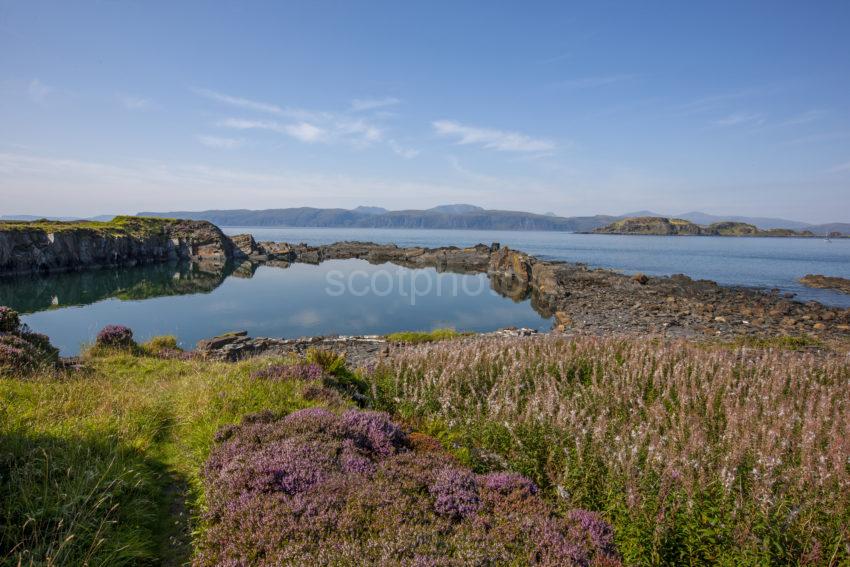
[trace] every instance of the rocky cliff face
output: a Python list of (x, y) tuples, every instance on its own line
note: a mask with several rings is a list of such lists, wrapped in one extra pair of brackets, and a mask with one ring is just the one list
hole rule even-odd
[(26, 223), (18, 222), (0, 223), (0, 274), (23, 274), (27, 273), (76, 270), (94, 267), (130, 265), (171, 260), (227, 260), (244, 255), (220, 229), (208, 222), (165, 219), (147, 219), (135, 217), (118, 217), (110, 222), (38, 222)]

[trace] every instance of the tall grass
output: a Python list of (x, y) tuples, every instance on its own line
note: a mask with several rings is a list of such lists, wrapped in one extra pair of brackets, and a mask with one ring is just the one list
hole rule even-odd
[(398, 352), (375, 372), (372, 392), (378, 407), (394, 412), (415, 427), (440, 437), (456, 454), (478, 469), (507, 467), (532, 477), (565, 509), (573, 507), (602, 510), (615, 527), (617, 545), (627, 564), (846, 564), (850, 559), (850, 375), (846, 357), (771, 350), (708, 349), (683, 343), (659, 343), (643, 340), (541, 338), (533, 340), (487, 338), (424, 345)]
[[(0, 378), (0, 565), (124, 565), (159, 564), (168, 557), (177, 565), (191, 554), (189, 514), (203, 505), (198, 474), (213, 442), (214, 433), (224, 424), (238, 423), (245, 414), (266, 410), (281, 414), (316, 404), (301, 397), (303, 385), (294, 381), (254, 380), (248, 376), (268, 360), (231, 364), (200, 361), (164, 360), (152, 357), (115, 352), (91, 358), (89, 372), (55, 376), (51, 374)], [(190, 510), (182, 510), (187, 499)]]

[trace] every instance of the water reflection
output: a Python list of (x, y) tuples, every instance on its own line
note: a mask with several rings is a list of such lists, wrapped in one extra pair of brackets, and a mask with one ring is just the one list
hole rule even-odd
[(0, 278), (0, 305), (6, 305), (23, 314), (71, 306), (82, 306), (112, 298), (123, 300), (140, 300), (157, 297), (213, 292), (231, 274), (236, 277), (252, 277), (256, 267), (251, 265), (235, 267), (229, 264), (213, 263), (192, 263), (187, 262), (143, 265), (139, 266)]
[(490, 288), (499, 295), (510, 299), (517, 303), (521, 303), (530, 299), (530, 304), (533, 310), (542, 317), (549, 318), (553, 316), (555, 311), (554, 306), (549, 304), (540, 294), (525, 283), (513, 278), (507, 278), (495, 276), (489, 276)]
[[(370, 263), (363, 260), (328, 260), (319, 264), (277, 262), (230, 264), (162, 264), (0, 279), (0, 304), (8, 305), (25, 315), (23, 320), (35, 330), (48, 334), (64, 355), (73, 355), (106, 324), (130, 325), (139, 341), (161, 334), (175, 334), (184, 347), (192, 348), (197, 340), (232, 330), (246, 330), (253, 336), (291, 337), (333, 334), (382, 334), (403, 330), (448, 327), (473, 331), (489, 331), (512, 325), (548, 329), (550, 313), (524, 285), (514, 280), (490, 279), (485, 273), (442, 268), (405, 267), (390, 263)], [(345, 282), (338, 294), (333, 282)]]

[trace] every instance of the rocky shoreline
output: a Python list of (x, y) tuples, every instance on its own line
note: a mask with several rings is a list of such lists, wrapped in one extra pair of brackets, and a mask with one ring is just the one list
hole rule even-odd
[[(302, 357), (311, 349), (327, 350), (344, 355), (348, 364), (354, 368), (365, 367), (390, 354), (394, 350), (407, 346), (406, 344), (394, 342), (382, 335), (367, 335), (347, 336), (341, 335), (304, 337), (289, 339), (262, 337), (249, 337), (246, 331), (237, 331), (198, 341), (192, 355), (205, 359), (217, 360), (233, 362), (254, 356), (279, 356), (296, 355)], [(538, 335), (536, 330), (523, 328), (519, 329), (510, 328), (474, 336), (520, 337)]]
[(581, 264), (542, 260), (495, 243), (464, 248), (403, 248), (395, 245), (358, 242), (342, 242), (319, 246), (254, 241), (248, 234), (232, 238), (242, 252), (253, 261), (302, 262), (314, 264), (333, 259), (362, 259), (374, 264), (390, 262), (397, 265), (469, 273), (487, 273), (495, 290), (516, 300), (531, 299), (532, 305), (541, 314), (555, 319), (555, 330), (586, 334), (651, 334), (679, 337), (753, 336), (808, 335), (819, 338), (847, 338), (850, 334), (850, 309), (831, 307), (815, 302), (796, 302), (792, 295), (740, 287), (727, 287), (708, 280), (694, 280), (682, 274), (667, 277), (631, 276), (605, 269), (593, 269)]
[(147, 262), (186, 258), (243, 262), (243, 266), (272, 265), (284, 268), (293, 262), (316, 264), (333, 259), (361, 259), (374, 264), (391, 263), (402, 266), (465, 273), (487, 273), (494, 290), (517, 301), (528, 299), (541, 315), (554, 318), (556, 331), (584, 334), (648, 334), (675, 337), (712, 337), (805, 335), (821, 339), (844, 339), (850, 336), (850, 309), (831, 307), (815, 302), (800, 303), (787, 294), (739, 287), (726, 287), (709, 280), (694, 280), (682, 274), (667, 277), (631, 276), (605, 269), (592, 269), (582, 264), (542, 260), (496, 243), (463, 248), (453, 247), (429, 248), (358, 242), (341, 242), (320, 246), (274, 242), (258, 242), (249, 234), (226, 237), (216, 226), (205, 222), (131, 218), (124, 219), (125, 224), (154, 222), (159, 224), (144, 231), (115, 233), (79, 228), (48, 233), (42, 228), (0, 229), (0, 274), (26, 271), (74, 270), (99, 265)]

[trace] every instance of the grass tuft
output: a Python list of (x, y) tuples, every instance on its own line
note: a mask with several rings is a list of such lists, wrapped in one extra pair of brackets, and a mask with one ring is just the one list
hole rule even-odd
[(393, 333), (386, 336), (388, 341), (407, 344), (413, 344), (428, 343), (454, 339), (464, 337), (471, 336), (475, 333), (467, 332), (459, 332), (450, 328), (443, 328), (425, 332), (417, 331), (406, 331)]

